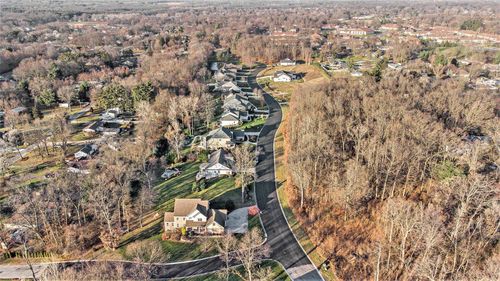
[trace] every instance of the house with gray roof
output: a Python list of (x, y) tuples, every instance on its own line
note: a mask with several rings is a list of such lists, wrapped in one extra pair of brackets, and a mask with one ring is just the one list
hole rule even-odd
[(296, 61), (292, 60), (288, 58), (286, 58), (282, 60), (278, 63), (282, 66), (292, 66), (296, 65)]
[(234, 159), (232, 155), (228, 152), (222, 149), (218, 149), (210, 154), (208, 162), (201, 164), (199, 168), (200, 170), (196, 176), (197, 181), (198, 180), (203, 178), (208, 179), (214, 178), (227, 175), (232, 175), (234, 172)]
[(295, 73), (288, 71), (276, 71), (273, 76), (273, 81), (276, 82), (291, 82), (291, 81), (299, 79), (299, 75), (298, 75)]
[(91, 144), (86, 144), (84, 147), (74, 154), (75, 159), (78, 160), (85, 159), (89, 158), (96, 153), (97, 153), (98, 148), (97, 145)]
[(257, 109), (255, 105), (251, 103), (245, 95), (239, 94), (229, 94), (224, 100), (222, 107), (225, 110), (230, 110), (244, 112), (253, 111)]
[(232, 130), (224, 127), (220, 127), (211, 131), (207, 134), (202, 137), (201, 141), (200, 146), (205, 149), (217, 149), (221, 148), (228, 149), (234, 147), (237, 142), (244, 142), (246, 137), (244, 131)]

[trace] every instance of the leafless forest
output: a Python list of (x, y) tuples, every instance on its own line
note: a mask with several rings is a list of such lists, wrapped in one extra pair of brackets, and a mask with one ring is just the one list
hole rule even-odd
[(406, 279), (495, 279), (494, 265), (498, 260), (497, 244), (498, 234), (498, 173), (490, 170), (490, 166), (498, 157), (497, 143), (463, 140), (471, 135), (488, 135), (498, 139), (499, 122), (494, 113), (494, 102), (484, 93), (464, 90), (463, 85), (452, 82), (433, 82), (423, 79), (415, 81), (409, 72), (393, 77), (384, 78), (378, 83), (368, 79), (360, 81), (337, 79), (317, 89), (311, 89), (302, 94), (308, 98), (294, 97), (286, 133), (290, 180), (293, 184), (296, 204), (303, 222), (311, 227), (311, 234), (317, 243), (333, 256), (341, 278), (379, 278), (383, 280)]

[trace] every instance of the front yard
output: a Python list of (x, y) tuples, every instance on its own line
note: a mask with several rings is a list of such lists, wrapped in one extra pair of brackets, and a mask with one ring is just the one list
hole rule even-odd
[[(107, 250), (99, 257), (104, 258), (120, 258), (127, 259), (126, 252), (126, 246), (135, 241), (141, 240), (154, 239), (160, 240), (165, 254), (169, 257), (168, 262), (173, 262), (191, 260), (216, 255), (214, 243), (209, 243), (214, 239), (219, 238), (206, 238), (202, 237), (196, 238), (191, 242), (184, 242), (167, 240), (163, 242), (161, 239), (163, 231), (163, 213), (169, 211), (173, 211), (175, 198), (199, 198), (210, 201), (211, 208), (227, 208), (228, 202), (236, 208), (244, 207), (256, 204), (254, 199), (246, 200), (243, 204), (241, 201), (241, 189), (235, 186), (235, 181), (234, 177), (224, 177), (210, 181), (207, 181), (205, 189), (193, 192), (192, 187), (201, 163), (197, 161), (195, 162), (189, 162), (181, 164), (175, 167), (181, 171), (180, 175), (164, 181), (159, 181), (155, 187), (157, 194), (157, 201), (156, 206), (152, 212), (144, 219), (145, 223), (143, 227), (136, 229), (125, 235), (122, 239), (121, 247), (114, 254)], [(249, 220), (249, 228), (260, 227), (260, 223), (257, 216)]]
[(261, 118), (257, 118), (249, 122), (245, 123), (237, 128), (235, 129), (240, 130), (253, 131), (258, 132), (262, 128), (266, 121), (266, 118), (260, 117)]

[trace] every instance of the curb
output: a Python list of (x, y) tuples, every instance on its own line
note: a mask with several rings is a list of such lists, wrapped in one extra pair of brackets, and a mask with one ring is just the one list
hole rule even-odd
[[(278, 195), (278, 188), (276, 178), (276, 169), (275, 169), (274, 173), (275, 179), (274, 178), (275, 183), (276, 197), (277, 195), (279, 205), (283, 216), (284, 217), (291, 232), (297, 243), (300, 247), (310, 262), (314, 267), (318, 274), (321, 278), (324, 281), (325, 281), (321, 273), (312, 261), (309, 256), (300, 243), (292, 229), (285, 214)], [(273, 145), (272, 143), (273, 151), (273, 155), (274, 167), (276, 168), (276, 166), (275, 143), (276, 134), (281, 127), (283, 118), (283, 114), (282, 114), (280, 122), (275, 134), (273, 138)], [(281, 112), (281, 113), (283, 112), (280, 103), (278, 102), (268, 93), (258, 84), (259, 88), (265, 93), (271, 97), (278, 105)]]

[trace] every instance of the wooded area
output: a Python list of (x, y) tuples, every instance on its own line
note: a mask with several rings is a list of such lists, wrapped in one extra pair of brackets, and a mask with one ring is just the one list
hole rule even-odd
[(492, 168), (492, 164), (498, 157), (498, 135), (500, 123), (494, 112), (495, 104), (491, 96), (484, 92), (467, 90), (460, 84), (449, 80), (435, 81), (416, 79), (408, 72), (393, 76), (386, 76), (379, 83), (370, 78), (360, 80), (346, 79), (332, 79), (331, 83), (314, 89), (305, 89), (292, 97), (286, 133), (286, 151), (289, 175), (287, 190), (292, 193), (295, 210), (311, 238), (331, 260), (337, 275), (343, 279), (403, 280), (426, 279), (496, 279), (499, 270), (492, 270), (498, 262), (498, 194), (498, 171)]

